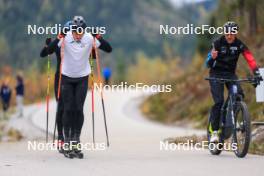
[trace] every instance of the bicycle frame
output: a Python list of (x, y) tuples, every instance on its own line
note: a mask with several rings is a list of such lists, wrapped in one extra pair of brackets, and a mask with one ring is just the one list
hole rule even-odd
[(223, 128), (224, 138), (225, 139), (229, 138), (232, 134), (232, 132), (235, 132), (235, 116), (234, 109), (235, 111), (235, 106), (237, 99), (238, 92), (237, 91), (238, 88), (236, 84), (232, 84), (229, 90), (229, 94), (227, 100), (227, 107), (226, 111), (227, 113), (223, 117), (225, 121), (225, 125), (224, 123), (222, 127)]
[(223, 84), (227, 83), (227, 82), (231, 83), (231, 87), (230, 85), (228, 92), (229, 90), (228, 96), (223, 105), (221, 109), (220, 124), (220, 129), (219, 133), (221, 134), (223, 140), (230, 138), (232, 134), (236, 132), (235, 115), (235, 106), (238, 99), (239, 98), (241, 99), (240, 95), (238, 93), (238, 88), (237, 83), (242, 82), (244, 82), (255, 83), (255, 79), (251, 78), (245, 79), (239, 79), (235, 80), (231, 79), (213, 78), (205, 78), (206, 80), (217, 81)]

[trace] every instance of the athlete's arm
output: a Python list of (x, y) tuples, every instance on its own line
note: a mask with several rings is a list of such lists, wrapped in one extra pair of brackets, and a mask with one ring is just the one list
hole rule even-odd
[(46, 57), (48, 54), (47, 50), (47, 46), (44, 46), (40, 53), (40, 57)]
[(56, 51), (56, 49), (58, 46), (58, 44), (60, 40), (57, 38), (51, 42), (47, 47), (46, 49), (48, 53), (52, 53)]
[(47, 38), (45, 42), (45, 46), (43, 48), (40, 53), (40, 57), (45, 57), (50, 54), (51, 54), (53, 53), (49, 53), (47, 49), (47, 47), (51, 42), (51, 38)]
[(110, 44), (109, 45), (109, 41), (108, 43), (105, 39), (104, 40), (102, 36), (98, 34), (98, 35), (95, 36), (96, 39), (100, 42), (99, 49), (100, 49), (108, 53), (112, 52), (112, 48)]
[(256, 61), (253, 55), (250, 50), (246, 49), (242, 52), (242, 53), (249, 66), (252, 71), (256, 71), (254, 70), (258, 69)]
[(218, 58), (218, 52), (215, 48), (215, 46), (217, 43), (216, 41), (212, 43), (211, 49), (208, 53), (206, 61), (206, 65), (208, 68), (212, 68), (215, 67), (216, 63), (216, 59)]
[(99, 46), (99, 50), (100, 49), (108, 53), (111, 53), (112, 52), (112, 48), (110, 44), (108, 43), (110, 42), (108, 42), (102, 38), (98, 40), (100, 41), (99, 42), (102, 44)]
[(240, 44), (239, 48), (240, 50), (240, 54), (241, 52), (244, 58), (247, 62), (250, 68), (253, 72), (253, 73), (257, 70), (258, 70), (257, 64), (255, 59), (253, 55), (246, 45), (241, 41), (239, 39)]
[(205, 66), (206, 64), (207, 68), (212, 68), (214, 60), (211, 55), (211, 51), (209, 51), (207, 56)]
[(242, 53), (248, 64), (254, 75), (256, 83), (255, 82), (254, 87), (257, 87), (263, 79), (258, 68), (256, 61), (253, 55), (248, 48), (245, 48), (243, 52)]
[[(103, 39), (101, 35), (95, 35), (91, 34), (97, 39), (98, 42), (99, 40), (100, 46), (99, 44), (99, 49), (104, 51), (108, 53), (112, 52), (112, 48), (110, 44), (104, 39)], [(95, 59), (96, 59), (96, 54), (94, 48), (92, 50), (92, 58)]]

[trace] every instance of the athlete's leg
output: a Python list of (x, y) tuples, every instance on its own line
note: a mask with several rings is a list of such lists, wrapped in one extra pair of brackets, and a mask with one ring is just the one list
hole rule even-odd
[(79, 80), (77, 86), (76, 84), (75, 94), (76, 112), (75, 110), (76, 116), (75, 122), (76, 121), (74, 128), (74, 136), (76, 141), (78, 142), (80, 141), (80, 137), (83, 124), (84, 120), (84, 116), (83, 109), (84, 104), (87, 93), (88, 87), (88, 77), (84, 77)]
[(63, 102), (64, 107), (63, 110), (63, 115), (62, 119), (65, 142), (68, 143), (71, 141), (71, 131), (72, 127), (73, 115), (74, 110), (72, 104), (72, 102), (74, 98), (74, 85), (72, 82), (71, 78), (64, 76), (62, 76), (62, 82), (61, 91), (62, 95), (61, 95)]
[(215, 131), (217, 131), (219, 128), (220, 118), (221, 112), (221, 108), (224, 102), (224, 85), (218, 82), (214, 81), (210, 81), (210, 84), (211, 92), (214, 102), (214, 104), (211, 110), (210, 117), (210, 122), (212, 126), (212, 130)]

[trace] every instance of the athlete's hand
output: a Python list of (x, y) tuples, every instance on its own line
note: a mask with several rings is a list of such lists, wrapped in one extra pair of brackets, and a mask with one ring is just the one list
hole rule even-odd
[(59, 40), (65, 37), (65, 34), (61, 33), (60, 34), (59, 33), (57, 37)]
[(263, 81), (263, 79), (260, 73), (258, 68), (253, 71), (255, 82), (256, 82), (254, 86), (256, 87), (261, 83), (259, 82)]
[(91, 33), (93, 37), (96, 37), (94, 38), (99, 39), (103, 37), (99, 34), (97, 34)]
[(218, 55), (218, 51), (214, 49), (212, 49), (211, 54), (212, 58), (215, 59), (216, 59)]

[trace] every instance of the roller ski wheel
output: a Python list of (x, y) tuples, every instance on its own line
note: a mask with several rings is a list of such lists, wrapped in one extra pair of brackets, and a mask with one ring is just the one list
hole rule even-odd
[(75, 155), (73, 151), (66, 151), (66, 149), (63, 153), (66, 158), (72, 159), (76, 156)]
[(83, 159), (84, 157), (84, 155), (81, 150), (73, 150), (74, 157), (79, 159)]

